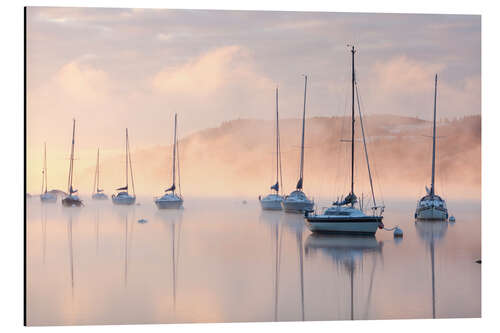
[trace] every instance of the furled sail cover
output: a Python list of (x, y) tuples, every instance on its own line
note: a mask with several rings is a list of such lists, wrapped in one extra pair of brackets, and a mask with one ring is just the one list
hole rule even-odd
[(128, 190), (128, 186), (123, 186), (125, 187), (123, 187), (115, 189), (119, 191), (122, 190)]
[(103, 192), (103, 189), (97, 189), (97, 191), (98, 193)]
[(279, 191), (279, 182), (277, 182), (277, 183), (272, 186), (271, 185), (271, 190)]
[(355, 194), (351, 193), (350, 193), (340, 202), (336, 201), (334, 204), (334, 205), (338, 205), (340, 206), (345, 205), (352, 204), (357, 202), (357, 198)]
[(70, 188), (70, 194), (76, 193), (78, 190), (77, 189), (73, 189), (72, 185)]
[(171, 192), (175, 191), (176, 187), (175, 188), (175, 184), (174, 184), (169, 188), (164, 191), (166, 192), (173, 191)]
[(301, 190), (303, 185), (303, 180), (304, 179), (300, 178), (296, 186), (297, 191), (298, 190)]

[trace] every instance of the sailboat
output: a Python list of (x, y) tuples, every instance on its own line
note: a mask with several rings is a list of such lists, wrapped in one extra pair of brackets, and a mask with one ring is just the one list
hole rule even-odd
[(435, 77), (434, 102), (433, 131), (433, 139), (432, 162), (432, 167), (431, 186), (429, 190), (426, 186), (427, 194), (418, 201), (415, 213), (415, 218), (422, 220), (448, 220), (448, 213), (445, 200), (435, 194), (435, 168), (436, 146), (436, 109), (437, 87), (437, 73)]
[[(356, 208), (355, 205), (358, 201), (354, 191), (354, 147), (355, 139), (354, 134), (355, 128), (354, 124), (355, 120), (355, 77), (354, 56), (356, 52), (353, 45), (351, 52), (352, 54), (352, 94), (351, 141), (351, 188), (350, 193), (341, 200), (334, 202), (331, 207), (327, 208), (324, 212), (319, 214), (307, 212), (305, 213), (307, 227), (313, 232), (347, 233), (348, 234), (375, 234), (378, 228), (384, 227), (382, 223), (384, 206), (378, 207), (376, 204), (371, 174), (365, 140), (363, 125), (360, 108), (359, 110), (360, 120), (363, 137), (364, 146), (373, 202), (372, 215), (365, 214), (362, 207)], [(359, 96), (358, 98), (358, 108), (359, 106)]]
[(44, 143), (44, 158), (42, 174), (43, 175), (42, 182), (42, 194), (40, 195), (40, 199), (42, 202), (46, 202), (53, 203), (57, 201), (57, 197), (55, 194), (48, 192), (47, 187), (47, 172), (46, 151), (46, 143)]
[(108, 200), (108, 197), (99, 186), (100, 174), (100, 167), (99, 160), (100, 162), (99, 155), (99, 149), (98, 147), (97, 154), (97, 158), (95, 174), (94, 181), (94, 188), (92, 196), (92, 199), (97, 200)]
[[(126, 166), (125, 171), (126, 185), (123, 187), (115, 189), (119, 191), (117, 195), (113, 194), (112, 197), (112, 203), (119, 205), (130, 205), (134, 204), (136, 200), (134, 183), (132, 167), (130, 153), (129, 145), (128, 128), (126, 130), (126, 149), (125, 164)], [(128, 194), (128, 189), (129, 167), (130, 169), (130, 176), (132, 184), (132, 189), (133, 195)]]
[(276, 88), (276, 183), (270, 187), (271, 190), (276, 192), (267, 195), (262, 199), (259, 195), (259, 200), (261, 204), (262, 210), (282, 210), (282, 206), (283, 198), (279, 193), (280, 188), (280, 184), (282, 184), (281, 161), (280, 137), (279, 130), (279, 124), (278, 101), (278, 88)]
[(305, 125), (306, 98), (307, 94), (307, 75), (305, 75), (304, 96), (303, 110), (302, 129), (301, 151), (300, 170), (299, 179), (296, 186), (296, 190), (295, 190), (285, 197), (282, 204), (285, 212), (296, 213), (303, 213), (309, 211), (313, 209), (314, 203), (312, 200), (308, 199), (306, 195), (303, 191), (303, 180), (304, 158), (304, 147)]
[(65, 206), (70, 207), (74, 206), (79, 207), (83, 205), (82, 201), (76, 194), (78, 190), (73, 188), (73, 176), (74, 156), (75, 134), (75, 119), (73, 119), (72, 143), (71, 147), (70, 164), (68, 180), (68, 195), (62, 199), (62, 204)]
[(172, 166), (172, 186), (165, 190), (166, 193), (163, 196), (155, 198), (155, 203), (159, 209), (176, 209), (183, 208), (183, 199), (181, 194), (179, 189), (179, 193), (180, 194), (176, 194), (176, 161), (177, 163), (177, 174), (179, 182), (179, 188), (180, 190), (180, 172), (179, 168), (177, 134), (177, 114), (175, 114), (174, 121), (174, 132)]

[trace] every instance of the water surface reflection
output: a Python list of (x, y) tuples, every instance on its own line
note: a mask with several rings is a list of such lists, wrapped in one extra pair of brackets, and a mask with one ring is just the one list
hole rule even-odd
[[(144, 199), (141, 206), (117, 207), (105, 202), (86, 201), (87, 205), (81, 209), (65, 208), (57, 205), (42, 205), (37, 199), (28, 202), (27, 221), (27, 315), (29, 325), (97, 324), (258, 321), (475, 317), (480, 316), (480, 266), (473, 262), (481, 256), (479, 203), (460, 203), (460, 210), (453, 210), (458, 222), (452, 228), (447, 225), (415, 223), (411, 216), (413, 203), (394, 203), (386, 213), (386, 225), (399, 224), (405, 232), (404, 240), (397, 243), (390, 232), (378, 232), (376, 237), (318, 236), (312, 234), (305, 228), (302, 216), (280, 212), (262, 212), (256, 200), (243, 205), (240, 199), (219, 199), (191, 200), (182, 211), (158, 211), (153, 203)], [(137, 223), (142, 219), (148, 220), (145, 224)]]

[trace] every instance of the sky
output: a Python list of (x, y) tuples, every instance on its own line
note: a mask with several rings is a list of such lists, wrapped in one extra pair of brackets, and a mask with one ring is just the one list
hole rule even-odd
[(179, 133), (181, 137), (206, 128), (219, 126), (222, 122), (240, 118), (272, 119), (274, 115), (274, 88), (279, 86), (280, 117), (299, 118), (302, 110), (304, 74), (309, 75), (307, 116), (339, 116), (345, 114), (350, 86), (350, 54), (348, 44), (356, 44), (356, 70), (363, 107), (368, 114), (392, 114), (430, 119), (432, 115), (433, 81), (435, 72), (439, 75), (438, 98), (438, 118), (451, 118), (481, 113), (481, 16), (464, 15), (355, 14), (345, 13), (130, 9), (29, 7), (27, 11), (27, 120), (28, 190), (33, 192), (39, 180), (43, 141), (47, 143), (53, 174), (66, 174), (71, 132), (71, 118), (77, 119), (77, 156), (80, 160), (94, 163), (98, 145), (110, 154), (122, 152), (124, 144), (124, 128), (129, 128), (132, 149), (171, 144), (173, 113), (179, 113)]

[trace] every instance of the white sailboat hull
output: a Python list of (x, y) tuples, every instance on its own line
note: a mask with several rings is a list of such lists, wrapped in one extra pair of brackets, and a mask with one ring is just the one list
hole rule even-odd
[(136, 197), (134, 196), (112, 196), (112, 200), (113, 204), (120, 205), (132, 205), (135, 203), (136, 199)]
[(178, 209), (183, 208), (183, 201), (182, 199), (180, 200), (155, 200), (155, 202), (156, 206), (160, 209)]
[(108, 196), (104, 193), (95, 193), (92, 195), (92, 199), (95, 200), (108, 200)]
[(310, 222), (306, 220), (306, 225), (310, 231), (318, 233), (334, 233), (345, 234), (374, 235), (378, 228), (379, 222), (375, 221), (371, 222)]
[(287, 200), (285, 199), (282, 204), (284, 210), (288, 213), (303, 213), (307, 211), (312, 211), (313, 209), (314, 203), (311, 201), (295, 201)]
[(270, 194), (265, 197), (261, 199), (260, 200), (261, 208), (264, 210), (282, 210), (282, 207), (283, 197), (279, 195), (275, 194)]
[(51, 193), (45, 193), (40, 195), (40, 200), (45, 203), (55, 203), (57, 200), (57, 196)]
[(262, 200), (260, 202), (261, 204), (261, 208), (264, 210), (282, 210), (282, 201), (284, 200)]
[(434, 208), (435, 207), (430, 207), (425, 209), (421, 209), (416, 213), (416, 217), (417, 219), (426, 220), (445, 220), (449, 217), (447, 211), (442, 210)]

